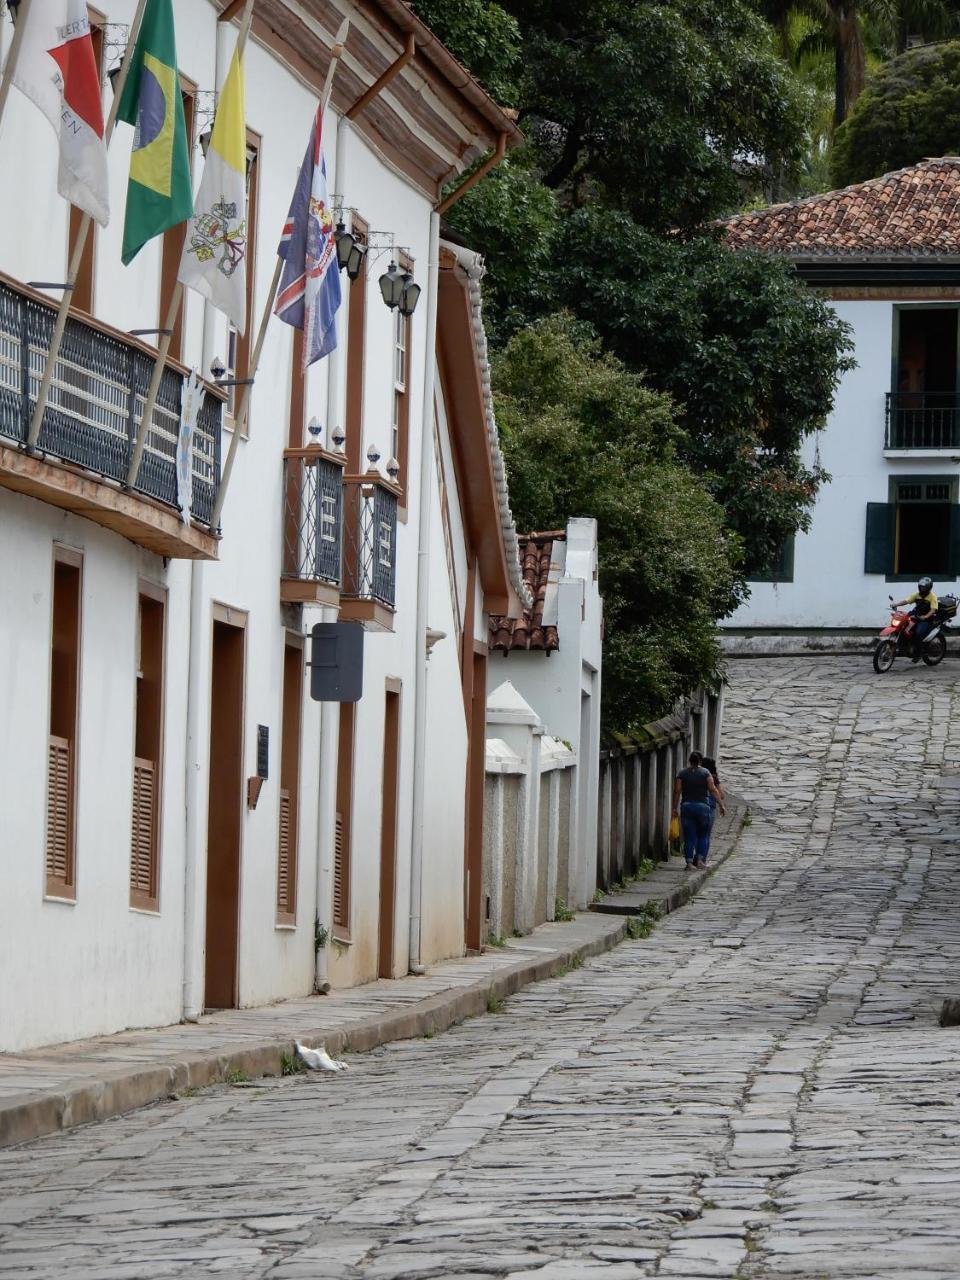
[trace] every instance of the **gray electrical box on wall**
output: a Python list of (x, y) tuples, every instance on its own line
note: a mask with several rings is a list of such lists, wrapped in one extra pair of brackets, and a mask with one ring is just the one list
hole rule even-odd
[(363, 671), (363, 627), (360, 623), (345, 622), (341, 623), (322, 623), (314, 625), (311, 632), (310, 691), (312, 700), (322, 702), (355, 703), (362, 697)]

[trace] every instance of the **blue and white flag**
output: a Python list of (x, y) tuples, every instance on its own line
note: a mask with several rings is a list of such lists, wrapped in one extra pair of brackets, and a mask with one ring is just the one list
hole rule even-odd
[(325, 165), (321, 148), (322, 108), (318, 108), (279, 247), (278, 252), (284, 263), (275, 311), (279, 318), (304, 332), (304, 368), (331, 352), (337, 345), (335, 314), (341, 304), (341, 288), (337, 262), (333, 214), (328, 201)]
[(203, 396), (203, 386), (195, 369), (183, 383), (181, 417), (178, 437), (176, 462), (178, 499), (181, 510), (181, 518), (185, 524), (190, 525), (193, 490), (193, 448), (196, 423)]

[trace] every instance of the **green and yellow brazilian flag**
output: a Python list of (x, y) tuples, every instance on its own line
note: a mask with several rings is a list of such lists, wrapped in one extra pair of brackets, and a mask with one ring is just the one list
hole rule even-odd
[(123, 237), (122, 262), (128, 265), (147, 241), (193, 215), (193, 203), (186, 130), (177, 66), (172, 0), (148, 0), (118, 111), (118, 118), (135, 126)]

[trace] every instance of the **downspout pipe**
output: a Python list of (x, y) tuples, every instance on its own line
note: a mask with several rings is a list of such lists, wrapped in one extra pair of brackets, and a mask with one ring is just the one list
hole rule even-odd
[(356, 119), (363, 111), (383, 90), (415, 56), (416, 50), (416, 42), (413, 33), (408, 33), (403, 50), (393, 63), (389, 65), (381, 75), (345, 113), (345, 118), (351, 121)]
[[(320, 727), (317, 831), (315, 873), (315, 921), (318, 928), (326, 932), (326, 944), (315, 948), (314, 991), (324, 995), (330, 990), (329, 969), (329, 948), (333, 925), (333, 903), (332, 882), (335, 835), (340, 709), (338, 703), (321, 703), (320, 708)], [(330, 432), (342, 419), (342, 382), (343, 346), (339, 342), (328, 358), (327, 405), (327, 447), (333, 449)], [(337, 119), (334, 179), (336, 189), (342, 194), (345, 188), (347, 143), (351, 127), (346, 116)], [(337, 608), (323, 607), (320, 618), (324, 623), (337, 622)], [(346, 327), (346, 317), (341, 318), (341, 335)]]
[(436, 211), (441, 217), (470, 190), (476, 185), (494, 168), (503, 160), (507, 148), (508, 135), (504, 132), (499, 135), (497, 145), (494, 151), (483, 164), (443, 200), (437, 206)]
[(429, 554), (434, 472), (434, 413), (439, 266), (440, 214), (436, 212), (431, 213), (428, 264), (426, 337), (418, 500), (419, 504), (416, 617), (415, 714), (410, 893), (409, 972), (423, 975), (421, 928), (424, 838), (427, 685), (429, 652), (427, 642), (429, 595)]
[[(191, 560), (190, 565), (187, 701), (185, 740), (185, 810), (182, 1015), (185, 1022), (197, 1022), (203, 1012), (204, 998), (204, 920), (205, 881), (201, 872), (201, 860), (205, 868), (205, 834), (201, 826), (202, 784), (206, 757), (201, 745), (203, 689), (204, 609), (204, 561)], [(208, 300), (203, 299), (201, 367), (208, 368), (214, 354), (216, 338), (216, 312)], [(215, 41), (214, 85), (221, 89), (232, 39), (228, 28), (218, 22)]]

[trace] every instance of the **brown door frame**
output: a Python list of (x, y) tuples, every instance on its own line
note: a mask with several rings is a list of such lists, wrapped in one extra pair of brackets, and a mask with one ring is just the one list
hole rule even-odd
[(485, 914), (483, 910), (483, 825), (485, 770), (485, 725), (487, 644), (473, 639), (471, 661), (464, 664), (470, 675), (467, 721), (468, 744), (465, 797), (464, 883), (465, 945), (469, 951), (479, 951), (482, 946)]
[(210, 722), (209, 735), (206, 910), (205, 923), (205, 1007), (238, 1007), (239, 1001), (240, 915), (242, 882), (245, 679), (247, 652), (247, 613), (214, 603), (211, 636)]
[(402, 684), (399, 679), (387, 678), (385, 688), (381, 826), (378, 962), (378, 977), (394, 978), (394, 961), (396, 906), (396, 877), (398, 818), (400, 723)]

